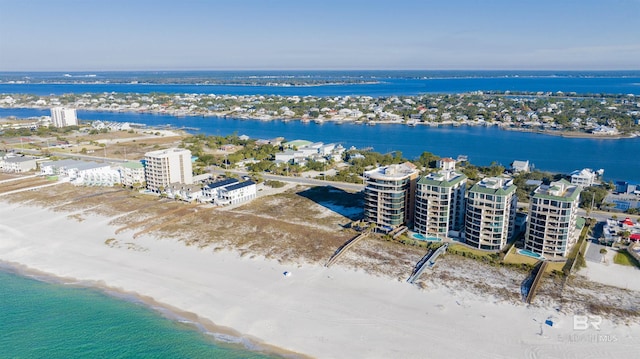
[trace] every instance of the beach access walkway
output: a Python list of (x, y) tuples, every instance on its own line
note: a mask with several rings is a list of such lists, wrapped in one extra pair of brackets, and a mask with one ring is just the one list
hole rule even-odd
[(333, 264), (350, 248), (356, 244), (356, 243), (365, 238), (370, 234), (370, 230), (366, 230), (348, 241), (335, 251), (333, 255), (330, 258), (325, 265), (325, 267), (329, 267)]
[(548, 262), (544, 260), (539, 264), (537, 272), (527, 294), (525, 301), (528, 304), (530, 304), (534, 298), (536, 292), (540, 284), (542, 278), (545, 272)]
[(433, 269), (439, 256), (444, 253), (448, 247), (449, 243), (445, 243), (435, 250), (429, 250), (421, 259), (416, 265), (411, 275), (407, 280), (408, 283), (412, 284), (418, 279), (425, 269)]
[(41, 188), (49, 187), (61, 184), (66, 182), (60, 181), (53, 181), (55, 182), (48, 181), (39, 176), (33, 175), (19, 177), (7, 179), (0, 181), (0, 196), (4, 196), (22, 192), (29, 191), (37, 190)]
[(39, 176), (35, 175), (27, 175), (29, 176), (24, 176), (0, 180), (0, 184), (2, 184), (10, 182), (23, 180), (32, 178), (36, 178)]

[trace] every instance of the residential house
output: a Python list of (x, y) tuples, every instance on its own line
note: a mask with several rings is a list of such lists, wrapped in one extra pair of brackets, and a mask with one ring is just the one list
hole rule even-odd
[(570, 176), (571, 178), (571, 184), (580, 186), (585, 187), (589, 187), (595, 184), (598, 177), (597, 173), (592, 170), (586, 167), (585, 169), (573, 171)]
[(513, 173), (525, 173), (530, 172), (531, 168), (530, 169), (530, 164), (528, 160), (524, 161), (516, 160), (515, 159), (511, 165), (511, 169)]

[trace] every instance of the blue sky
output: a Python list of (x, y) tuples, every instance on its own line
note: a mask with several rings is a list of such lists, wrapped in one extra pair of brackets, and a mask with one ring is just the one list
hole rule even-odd
[(218, 1), (112, 0), (0, 0), (0, 71), (170, 70), (219, 69), (514, 69), (594, 70), (640, 69), (640, 0), (494, 0), (393, 0), (315, 0), (223, 0)]

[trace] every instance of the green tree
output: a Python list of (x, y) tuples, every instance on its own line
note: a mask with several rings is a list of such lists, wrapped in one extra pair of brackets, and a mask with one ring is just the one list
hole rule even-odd
[(419, 167), (430, 168), (436, 168), (436, 164), (440, 157), (429, 152), (423, 152), (418, 159), (414, 161), (414, 164)]
[(592, 186), (586, 188), (581, 192), (580, 199), (580, 207), (586, 209), (590, 210), (595, 208), (599, 208), (602, 206), (603, 202), (607, 195), (608, 191), (601, 187)]

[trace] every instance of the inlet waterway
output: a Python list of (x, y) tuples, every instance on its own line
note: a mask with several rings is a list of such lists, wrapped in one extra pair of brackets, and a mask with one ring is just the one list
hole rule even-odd
[[(283, 137), (288, 140), (303, 139), (328, 143), (339, 143), (348, 148), (352, 146), (359, 148), (373, 147), (375, 151), (383, 153), (399, 151), (408, 159), (418, 158), (425, 151), (444, 157), (456, 157), (460, 155), (467, 155), (471, 163), (478, 165), (490, 165), (493, 161), (507, 167), (515, 160), (529, 160), (538, 169), (551, 172), (568, 173), (581, 168), (605, 169), (604, 179), (640, 182), (640, 160), (638, 153), (640, 138), (611, 139), (571, 138), (535, 133), (504, 130), (496, 127), (447, 126), (443, 127), (417, 126), (413, 127), (397, 124), (381, 124), (371, 126), (349, 123), (341, 124), (326, 122), (321, 124), (296, 121), (266, 121), (211, 117), (181, 117), (143, 113), (124, 113), (85, 111), (79, 110), (78, 117), (82, 120), (94, 120), (141, 123), (151, 126), (168, 125), (175, 127), (189, 127), (199, 129), (191, 132), (225, 136), (234, 133), (264, 139)], [(49, 110), (29, 109), (0, 109), (0, 117), (14, 116), (21, 118), (49, 115)]]

